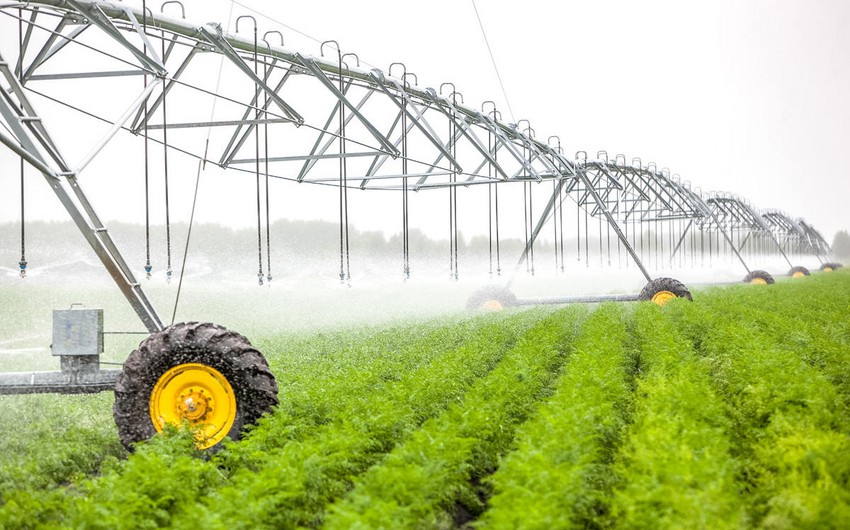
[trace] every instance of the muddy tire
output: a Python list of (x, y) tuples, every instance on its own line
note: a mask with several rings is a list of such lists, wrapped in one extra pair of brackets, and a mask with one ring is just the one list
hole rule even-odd
[(515, 294), (505, 287), (495, 286), (488, 286), (475, 291), (468, 300), (467, 305), (467, 309), (472, 310), (499, 310), (505, 307), (513, 306), (517, 304), (517, 299)]
[(800, 266), (794, 266), (789, 270), (788, 275), (793, 278), (799, 278), (805, 276), (810, 276), (810, 271), (806, 267)]
[(116, 382), (113, 414), (121, 443), (131, 451), (133, 444), (150, 438), (163, 428), (164, 423), (180, 423), (187, 420), (199, 432), (203, 429), (204, 439), (196, 438), (196, 445), (201, 449), (216, 450), (226, 437), (238, 439), (244, 427), (254, 423), (277, 404), (277, 383), (264, 357), (244, 336), (214, 324), (191, 322), (176, 324), (149, 336), (129, 355)]
[(691, 294), (685, 285), (681, 282), (672, 278), (658, 278), (649, 282), (642, 290), (639, 295), (639, 300), (646, 301), (651, 301), (659, 305), (663, 305), (672, 298), (684, 298), (692, 301), (693, 299)]
[(753, 270), (744, 277), (743, 282), (751, 284), (774, 284), (775, 280), (771, 274), (765, 271), (761, 270)]

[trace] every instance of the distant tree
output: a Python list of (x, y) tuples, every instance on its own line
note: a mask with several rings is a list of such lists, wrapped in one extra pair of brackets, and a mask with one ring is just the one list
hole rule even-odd
[(843, 230), (836, 233), (831, 247), (833, 256), (835, 259), (842, 260), (850, 260), (850, 234), (847, 230)]

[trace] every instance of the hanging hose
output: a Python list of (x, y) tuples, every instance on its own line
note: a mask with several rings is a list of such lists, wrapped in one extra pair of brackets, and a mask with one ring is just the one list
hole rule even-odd
[[(25, 199), (24, 158), (20, 157), (20, 179), (21, 201), (20, 211), (21, 213), (21, 257), (19, 263), (20, 276), (22, 279), (26, 277), (26, 270), (27, 266), (26, 255), (26, 239), (25, 216)], [(23, 50), (23, 24), (22, 19), (19, 15), (18, 33), (19, 41), (19, 55)], [(19, 80), (22, 80), (22, 71), (19, 75), (21, 76)]]
[[(524, 216), (523, 220), (524, 230), (524, 244), (526, 251), (529, 247), (529, 231), (528, 220), (529, 216), (528, 207), (528, 182), (523, 182), (523, 194)], [(531, 268), (530, 259), (526, 261), (526, 273), (531, 273)]]
[[(554, 249), (555, 269), (556, 273), (558, 269), (558, 227), (557, 223), (558, 205), (557, 195), (553, 202), (553, 219), (554, 243)], [(557, 185), (555, 180), (553, 180), (553, 196), (558, 193), (556, 189)]]
[[(409, 243), (409, 194), (408, 179), (407, 175), (408, 171), (407, 130), (407, 115), (405, 111), (402, 114), (402, 156), (403, 189), (402, 200), (402, 221), (403, 243), (403, 278), (406, 280), (410, 278)], [(407, 96), (406, 93), (403, 101), (405, 106), (407, 105)]]
[[(454, 280), (458, 280), (458, 261), (457, 257), (458, 247), (457, 210), (456, 193), (457, 193), (455, 185), (457, 181), (456, 169), (453, 165), (449, 179), (450, 183), (449, 188), (449, 225), (450, 267), (450, 278)], [(456, 145), (454, 141), (455, 135), (455, 126), (453, 120), (449, 120), (448, 127), (448, 136), (451, 142), (451, 153), (454, 159), (456, 155)], [(453, 100), (453, 104), (456, 105), (456, 93), (453, 88), (451, 96)], [(441, 88), (446, 85), (451, 85), (454, 87), (451, 83), (442, 83)]]
[[(268, 94), (264, 90), (264, 111), (265, 121), (263, 125), (264, 129), (264, 163), (265, 185), (266, 213), (266, 244), (267, 258), (266, 279), (270, 287), (272, 279), (271, 268), (270, 233), (270, 213), (269, 174), (268, 143), (268, 118), (266, 109), (268, 108)], [(268, 64), (264, 60), (264, 78), (268, 79)]]
[[(406, 176), (403, 179), (403, 189), (402, 220), (403, 242), (403, 278), (406, 280), (410, 278), (409, 251), (409, 218), (408, 177)], [(407, 174), (406, 158), (403, 162), (403, 171), (405, 175)], [(405, 152), (402, 156), (406, 156), (406, 149)]]
[[(492, 278), (493, 274), (493, 185), (491, 180), (488, 184), (488, 239), (489, 261), (489, 277)], [(488, 128), (488, 153), (492, 153), (493, 149), (492, 140), (492, 133)], [(492, 162), (488, 162), (488, 176), (492, 181), (493, 168)]]
[(488, 185), (488, 241), (489, 265), (488, 274), (492, 279), (493, 273), (493, 185), (491, 181)]
[(20, 165), (20, 176), (21, 198), (21, 257), (19, 262), (20, 276), (22, 279), (26, 277), (26, 270), (27, 266), (26, 255), (26, 242), (25, 219), (25, 192), (24, 169), (24, 160), (21, 156)]
[[(453, 172), (450, 178), (452, 184), (449, 189), (450, 193), (450, 202), (449, 206), (450, 210), (450, 243), (451, 275), (454, 280), (458, 280), (459, 276), (458, 265), (458, 232), (457, 209), (457, 190), (455, 185), (457, 181), (457, 175)], [(453, 157), (455, 154), (453, 147)]]
[[(496, 246), (496, 266), (497, 276), (501, 276), (500, 241), (500, 230), (499, 195), (499, 182), (497, 181), (494, 185), (495, 224)], [(493, 150), (493, 161), (498, 164), (498, 151), (491, 147)], [(500, 119), (501, 115), (496, 109), (494, 104), (494, 108), (492, 114), (495, 119), (498, 114)]]
[(533, 277), (535, 273), (534, 260), (534, 245), (533, 222), (533, 204), (532, 199), (533, 195), (533, 191), (531, 188), (531, 183), (528, 183), (529, 190), (528, 199), (529, 204), (528, 233), (531, 239), (530, 258), (530, 272)]
[(495, 212), (495, 219), (496, 241), (496, 254), (497, 272), (497, 276), (501, 276), (502, 268), (501, 270), (500, 249), (500, 234), (499, 211), (499, 183), (494, 184)]
[[(170, 221), (169, 186), (169, 177), (168, 170), (169, 166), (168, 159), (168, 138), (167, 134), (168, 128), (166, 100), (167, 92), (165, 83), (163, 84), (162, 103), (163, 129), (163, 148), (164, 170), (165, 204), (166, 232), (166, 242), (167, 262), (166, 277), (167, 283), (171, 282), (173, 272), (172, 267), (171, 238)], [(162, 48), (161, 48), (163, 60), (165, 60), (165, 32), (163, 29), (162, 34)]]
[[(586, 267), (589, 267), (589, 212), (587, 206), (587, 202), (585, 198), (584, 213), (584, 231), (585, 261)], [(589, 194), (589, 189), (587, 185), (585, 185), (585, 197)]]
[[(617, 248), (618, 268), (622, 268), (622, 256), (621, 251), (622, 241), (618, 236), (617, 241)], [(620, 209), (621, 205), (620, 198), (620, 190), (618, 189), (616, 194), (616, 198), (618, 211), (618, 217), (620, 214)], [(626, 233), (624, 237), (628, 240), (628, 234)], [(627, 231), (627, 224), (626, 229)]]
[(560, 266), (562, 274), (565, 269), (564, 254), (564, 226), (563, 215), (564, 205), (561, 198), (559, 192), (559, 197), (560, 207), (559, 212), (560, 220), (559, 218), (560, 228), (560, 258), (561, 264)]
[[(146, 279), (150, 280), (152, 268), (150, 257), (150, 208), (149, 185), (149, 149), (148, 126), (148, 120), (144, 119), (144, 178), (145, 200), (145, 246), (146, 260), (144, 268), (146, 275)], [(143, 32), (146, 32), (147, 13), (146, 6), (146, 2), (143, 1)], [(147, 117), (148, 113), (148, 98), (146, 97), (144, 103), (144, 112), (143, 116)], [(143, 84), (146, 89), (148, 85), (148, 81), (147, 70), (143, 77)], [(144, 54), (147, 50), (146, 43), (143, 47)]]
[[(580, 194), (578, 195), (576, 201), (576, 234), (577, 256), (577, 262), (580, 263), (581, 261), (581, 225), (580, 220), (581, 208), (579, 202)], [(577, 193), (579, 193), (581, 189), (580, 183), (576, 188)]]
[[(258, 285), (262, 286), (264, 277), (263, 268), (262, 235), (262, 220), (260, 166), (260, 154), (259, 128), (254, 126), (255, 146), (255, 178), (256, 182), (257, 214), (258, 250)], [(258, 43), (257, 28), (256, 21), (254, 21), (253, 36), (253, 68), (255, 76), (257, 75)], [(255, 105), (255, 122), (259, 122), (260, 118), (260, 111)], [(255, 94), (260, 91), (259, 85), (255, 83)], [(237, 27), (239, 20), (237, 19)]]
[[(338, 126), (339, 134), (338, 138), (339, 142), (339, 212), (340, 270), (339, 275), (340, 283), (346, 283), (350, 286), (350, 258), (349, 235), (347, 171), (345, 136), (345, 108), (341, 99), (337, 104), (339, 124)], [(343, 57), (339, 45), (336, 41), (330, 40), (323, 42), (320, 46), (320, 52), (324, 57), (323, 52), (325, 44), (332, 43), (336, 45), (338, 60), (339, 84), (339, 92), (344, 95), (345, 89), (343, 78)]]
[(599, 253), (600, 269), (604, 265), (603, 250), (603, 240), (602, 223), (602, 219), (600, 216), (598, 219), (598, 235), (599, 249)]
[[(347, 172), (347, 164), (345, 138), (345, 108), (340, 101), (340, 126), (341, 134), (340, 138), (342, 170), (344, 208), (345, 244), (345, 262), (346, 272), (345, 279), (349, 286), (351, 278), (350, 269), (350, 249), (349, 226), (348, 199)], [(339, 89), (342, 94), (344, 88), (342, 76), (342, 60), (340, 54), (340, 68)]]

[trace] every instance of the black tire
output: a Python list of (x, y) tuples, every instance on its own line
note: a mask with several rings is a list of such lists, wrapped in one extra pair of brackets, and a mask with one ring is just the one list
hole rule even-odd
[(810, 275), (810, 271), (806, 267), (800, 266), (793, 266), (788, 273), (788, 276), (793, 277), (799, 277), (799, 275), (808, 276)]
[[(684, 298), (692, 301), (693, 299), (691, 294), (685, 285), (681, 282), (672, 278), (658, 278), (649, 282), (642, 290), (639, 295), (639, 300), (646, 301), (653, 301), (657, 294), (664, 292), (672, 293), (676, 298)], [(655, 301), (661, 305), (665, 302)]]
[(472, 310), (489, 309), (498, 309), (501, 307), (509, 307), (517, 304), (517, 299), (515, 294), (505, 287), (495, 286), (488, 286), (475, 291), (469, 298), (467, 304), (467, 309)]
[(767, 284), (774, 284), (775, 280), (771, 274), (765, 271), (761, 270), (753, 270), (744, 277), (743, 282), (746, 283), (754, 283), (754, 280), (763, 280)]
[(831, 262), (821, 264), (820, 271), (827, 272), (831, 272), (836, 270), (842, 267), (841, 263)]
[[(116, 382), (113, 414), (122, 444), (130, 450), (135, 443), (151, 438), (157, 431), (151, 418), (151, 394), (159, 378), (173, 367), (187, 363), (196, 363), (213, 368), (226, 378), (235, 393), (236, 413), (232, 426), (226, 436), (238, 440), (244, 427), (255, 422), (277, 404), (278, 385), (263, 355), (242, 335), (214, 324), (192, 322), (175, 324), (149, 336), (129, 355)], [(220, 441), (208, 449), (215, 451), (220, 445)]]

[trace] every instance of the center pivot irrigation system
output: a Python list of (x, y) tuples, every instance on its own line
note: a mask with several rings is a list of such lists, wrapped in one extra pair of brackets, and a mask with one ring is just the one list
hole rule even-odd
[[(197, 181), (208, 164), (248, 178), (256, 191), (259, 283), (270, 281), (269, 179), (279, 179), (338, 188), (340, 281), (350, 280), (348, 195), (356, 190), (389, 190), (402, 216), (402, 274), (410, 276), (410, 201), (412, 192), (447, 191), (450, 275), (458, 278), (458, 196), (474, 189), (486, 190), (491, 276), (501, 277), (506, 211), (521, 189), (525, 246), (511, 278), (524, 267), (533, 275), (542, 230), (553, 230), (555, 269), (564, 271), (566, 261), (635, 266), (648, 282), (640, 294), (522, 300), (508, 290), (511, 279), (473, 294), (470, 307), (494, 307), (525, 303), (646, 299), (661, 303), (673, 297), (692, 297), (685, 286), (674, 279), (653, 277), (647, 268), (705, 266), (722, 259), (739, 261), (751, 283), (773, 283), (771, 275), (748, 264), (781, 257), (795, 275), (809, 272), (793, 265), (792, 259), (814, 255), (826, 271), (838, 265), (824, 262), (829, 246), (813, 227), (780, 211), (760, 211), (733, 194), (704, 194), (655, 164), (599, 152), (594, 160), (581, 151), (573, 158), (566, 157), (556, 136), (541, 142), (529, 122), (505, 123), (492, 101), (471, 109), (450, 82), (434, 88), (419, 88), (417, 77), (398, 62), (385, 71), (362, 67), (356, 54), (343, 53), (335, 41), (323, 42), (316, 57), (287, 49), (278, 30), (260, 34), (253, 16), (237, 17), (233, 34), (216, 24), (188, 24), (182, 4), (169, 0), (157, 11), (88, 0), (37, 0), (0, 4), (0, 142), (21, 159), (22, 233), (21, 277), (27, 270), (23, 229), (24, 163), (41, 173), (150, 333), (119, 370), (100, 370), (99, 355), (103, 350), (102, 311), (74, 309), (54, 312), (53, 354), (61, 357), (61, 372), (0, 373), (0, 393), (115, 391), (114, 417), (125, 446), (150, 437), (169, 423), (188, 422), (197, 428), (199, 448), (213, 448), (277, 404), (277, 384), (263, 356), (241, 335), (210, 323), (164, 323), (81, 187), (92, 162), (107, 156), (119, 141), (135, 138), (143, 145), (146, 205), (150, 174), (163, 176), (169, 248), (167, 274), (171, 276), (168, 182), (169, 154), (197, 160)], [(263, 260), (263, 212), (265, 216), (266, 269)], [(543, 207), (533, 196), (547, 190)], [(122, 179), (121, 168), (113, 168), (113, 179)], [(152, 271), (148, 241), (147, 276)]]

